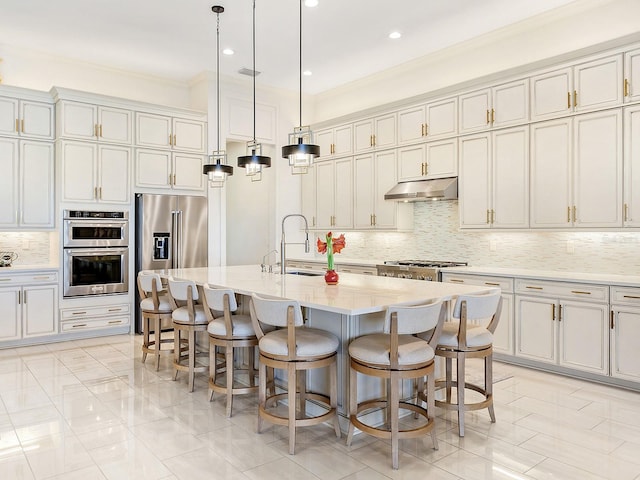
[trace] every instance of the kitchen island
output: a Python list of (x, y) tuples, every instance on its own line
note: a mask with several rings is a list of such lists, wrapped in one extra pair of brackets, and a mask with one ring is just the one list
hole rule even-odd
[[(162, 276), (193, 280), (197, 285), (208, 284), (215, 287), (229, 288), (242, 296), (249, 296), (254, 293), (297, 300), (305, 310), (305, 318), (308, 325), (332, 332), (341, 340), (338, 355), (338, 409), (341, 416), (348, 417), (349, 372), (348, 351), (349, 342), (358, 336), (381, 330), (387, 305), (440, 299), (448, 301), (462, 294), (475, 294), (488, 291), (488, 287), (402, 279), (344, 273), (340, 275), (339, 285), (330, 286), (325, 284), (323, 276), (317, 274), (307, 275), (303, 272), (282, 274), (262, 272), (259, 265), (193, 268), (154, 271)], [(326, 390), (327, 379), (324, 372), (313, 372), (308, 376), (309, 388), (313, 390)], [(366, 398), (380, 393), (380, 382), (372, 382), (358, 387), (358, 394)], [(240, 302), (242, 310), (248, 313), (248, 302), (241, 296)]]

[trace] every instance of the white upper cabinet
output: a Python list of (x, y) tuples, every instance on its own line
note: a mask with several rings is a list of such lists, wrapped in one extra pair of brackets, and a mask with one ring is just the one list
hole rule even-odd
[(136, 146), (171, 149), (204, 153), (206, 148), (206, 125), (204, 122), (182, 118), (178, 118), (148, 113), (136, 112), (135, 116), (136, 120)]
[(417, 180), (450, 177), (457, 175), (458, 158), (457, 153), (458, 141), (455, 137), (451, 139), (431, 142), (398, 149), (398, 181)]
[(349, 123), (348, 125), (342, 125), (337, 127), (320, 130), (314, 134), (314, 141), (320, 148), (320, 158), (324, 159), (348, 155), (352, 153), (352, 127)]
[(640, 101), (640, 49), (636, 49), (625, 53), (625, 64), (624, 68), (625, 76), (623, 91), (625, 102)]
[(528, 79), (519, 80), (464, 94), (459, 97), (459, 133), (469, 133), (495, 127), (503, 127), (525, 123), (529, 121), (529, 106)]
[(542, 73), (531, 78), (531, 117), (532, 121), (549, 119), (575, 112), (584, 112), (619, 105), (623, 98), (623, 64), (622, 53), (581, 63), (571, 66)]
[(322, 229), (342, 228), (347, 229), (353, 228), (353, 169), (351, 156), (335, 160), (315, 163), (316, 183), (316, 196), (317, 228)]
[(41, 102), (9, 97), (0, 96), (0, 135), (7, 135), (38, 139), (54, 139), (54, 107), (52, 103)]
[(437, 101), (403, 110), (398, 112), (398, 143), (401, 145), (415, 142), (421, 140), (429, 141), (457, 134), (457, 98), (449, 98)]
[(58, 136), (62, 138), (97, 141), (130, 145), (132, 141), (132, 111), (124, 109), (63, 100), (58, 103)]
[(54, 228), (54, 160), (53, 147), (52, 143), (27, 140), (20, 140), (0, 137), (0, 166), (3, 172), (0, 182), (0, 228)]
[(204, 160), (203, 155), (197, 155), (170, 151), (166, 150), (136, 149), (135, 174), (135, 186), (143, 189), (164, 190), (168, 193), (175, 190), (204, 191), (206, 177), (201, 173)]
[(634, 106), (625, 108), (624, 115), (624, 178), (625, 182), (624, 187), (624, 225), (630, 227), (640, 227), (640, 106)]
[(460, 140), (460, 220), (462, 228), (528, 228), (529, 182), (529, 126), (514, 128), (462, 138)]
[(315, 165), (312, 165), (308, 168), (307, 173), (301, 175), (301, 212), (307, 219), (309, 224), (309, 228), (315, 228), (317, 223), (316, 202), (316, 169)]
[(355, 144), (354, 153), (366, 152), (375, 148), (380, 149), (395, 147), (397, 140), (397, 117), (396, 112), (354, 123), (353, 127), (354, 133), (354, 142)]

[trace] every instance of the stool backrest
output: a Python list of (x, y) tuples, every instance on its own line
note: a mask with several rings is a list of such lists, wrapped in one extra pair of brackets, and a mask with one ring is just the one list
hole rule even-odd
[[(172, 297), (177, 301), (186, 302), (190, 298), (194, 301), (199, 301), (199, 295), (197, 287), (194, 281), (190, 280), (182, 280), (171, 278), (169, 278), (168, 283), (169, 287), (169, 291)], [(191, 293), (191, 297), (189, 297), (189, 290)]]
[(234, 291), (230, 289), (212, 287), (208, 284), (203, 285), (203, 294), (204, 300), (210, 309), (220, 312), (224, 312), (225, 310), (224, 296), (228, 295), (228, 308), (230, 312), (235, 312), (237, 309), (237, 304)]
[(287, 327), (288, 323), (288, 316), (289, 308), (293, 308), (293, 325), (296, 327), (303, 325), (303, 320), (301, 308), (299, 302), (287, 299), (262, 297), (254, 293), (252, 296), (252, 314), (255, 314), (256, 318), (259, 322), (277, 327)]
[(155, 273), (141, 271), (138, 275), (138, 284), (141, 291), (147, 294), (153, 292), (155, 286), (155, 291), (159, 293), (164, 290), (161, 279), (160, 275)]
[(485, 328), (493, 334), (497, 326), (502, 305), (502, 298), (500, 289), (495, 289), (485, 294), (473, 295), (463, 295), (458, 297), (455, 304), (452, 315), (453, 319), (459, 321), (458, 332), (457, 338), (459, 347), (463, 348), (467, 348), (467, 326), (469, 323), (479, 325)]
[(415, 334), (432, 330), (437, 326), (442, 307), (442, 301), (438, 300), (428, 303), (393, 305), (388, 306), (386, 313), (384, 328), (384, 333), (389, 333), (391, 326), (391, 318), (393, 314), (396, 314), (398, 321), (398, 334)]

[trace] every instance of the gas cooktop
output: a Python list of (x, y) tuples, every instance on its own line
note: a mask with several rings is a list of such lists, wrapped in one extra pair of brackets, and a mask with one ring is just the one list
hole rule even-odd
[(384, 261), (385, 265), (396, 265), (405, 266), (422, 267), (439, 268), (461, 266), (467, 266), (467, 262), (440, 261), (426, 260), (399, 260), (395, 261)]
[(377, 275), (382, 276), (430, 281), (439, 281), (441, 277), (440, 269), (447, 267), (466, 266), (467, 262), (440, 261), (426, 260), (397, 260), (395, 261), (385, 261), (383, 265), (377, 265)]

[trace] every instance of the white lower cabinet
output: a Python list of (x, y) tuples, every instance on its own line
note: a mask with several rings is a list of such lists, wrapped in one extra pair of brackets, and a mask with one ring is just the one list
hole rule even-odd
[(57, 274), (48, 272), (41, 274), (13, 274), (8, 276), (0, 275), (0, 323), (0, 342), (10, 341), (56, 334), (58, 329), (57, 301), (58, 295)]
[(640, 288), (611, 286), (611, 315), (610, 320), (611, 342), (611, 377), (632, 381), (640, 382), (640, 350), (638, 346), (638, 338), (640, 338)]
[(83, 307), (67, 308), (61, 309), (61, 314), (60, 329), (62, 333), (66, 333), (78, 331), (122, 327), (130, 325), (130, 306), (127, 304), (115, 304), (87, 307)]
[(609, 368), (609, 333), (608, 310), (608, 290), (607, 286), (540, 281), (516, 280), (515, 312), (516, 326), (515, 356), (527, 359), (608, 376)]
[(444, 272), (442, 275), (442, 282), (486, 286), (489, 288), (500, 288), (502, 293), (502, 306), (498, 324), (493, 335), (493, 349), (495, 353), (510, 355), (514, 355), (514, 332), (513, 309), (514, 300), (513, 289), (514, 282), (512, 278), (474, 275), (468, 275)]

